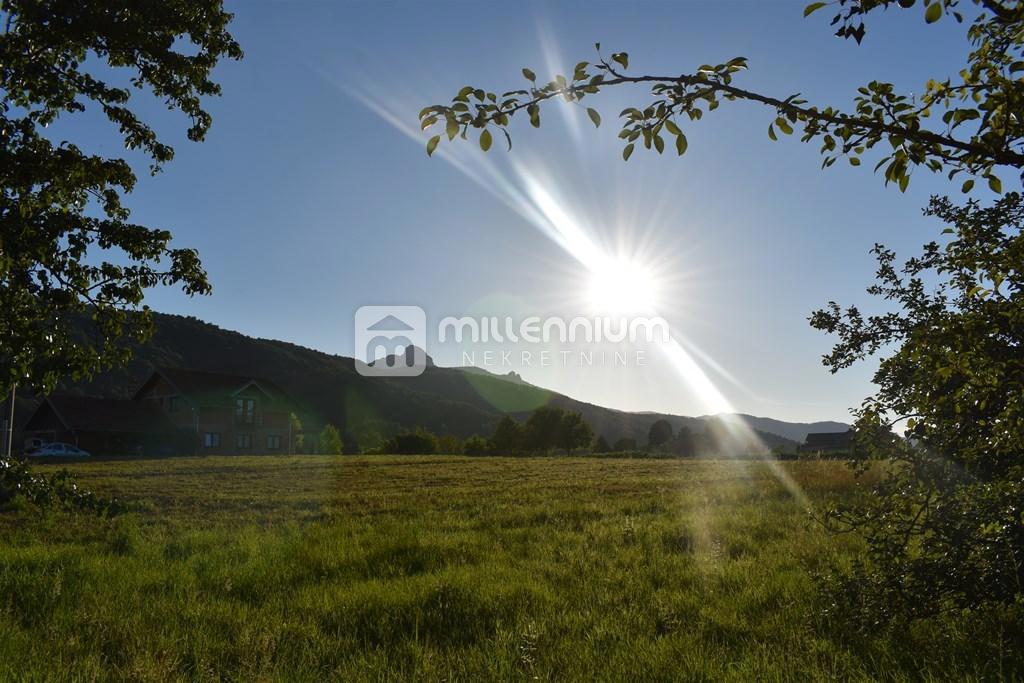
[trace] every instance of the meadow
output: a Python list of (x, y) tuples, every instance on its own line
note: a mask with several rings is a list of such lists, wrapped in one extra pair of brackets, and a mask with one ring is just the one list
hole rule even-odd
[(761, 462), (574, 458), (363, 457), (299, 456), (295, 457), (217, 457), (74, 463), (69, 466), (84, 485), (127, 501), (132, 512), (113, 519), (39, 512), (16, 500), (0, 510), (0, 680), (709, 680), (899, 680), (1012, 678), (1020, 659), (983, 623), (957, 622), (865, 637), (822, 617), (813, 576), (833, 563), (847, 562), (862, 550), (855, 537), (827, 535), (808, 512), (851, 492), (854, 479), (840, 462), (777, 463), (797, 487), (785, 485)]

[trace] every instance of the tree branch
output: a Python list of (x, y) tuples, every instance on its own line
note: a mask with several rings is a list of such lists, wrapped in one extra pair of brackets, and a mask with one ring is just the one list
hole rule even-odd
[[(1011, 149), (991, 150), (951, 136), (922, 129), (913, 130), (881, 121), (862, 119), (841, 114), (826, 114), (814, 107), (804, 107), (776, 98), (696, 75), (662, 76), (626, 76), (609, 68), (607, 69), (616, 77), (599, 82), (599, 87), (645, 83), (676, 84), (686, 86), (702, 86), (716, 92), (720, 92), (735, 98), (761, 103), (775, 108), (782, 113), (789, 113), (827, 124), (897, 136), (943, 146), (971, 154), (982, 154), (991, 158), (998, 164), (1016, 167), (1024, 167), (1024, 154), (1016, 152)], [(570, 85), (564, 88), (537, 93), (530, 100), (518, 103), (507, 109), (500, 109), (485, 119), (493, 123), (496, 116), (512, 114), (560, 95), (574, 95), (586, 86)]]

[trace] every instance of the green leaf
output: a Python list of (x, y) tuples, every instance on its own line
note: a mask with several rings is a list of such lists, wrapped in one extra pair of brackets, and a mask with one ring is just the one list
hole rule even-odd
[(989, 186), (992, 191), (1001, 195), (1002, 191), (1001, 182), (999, 178), (994, 175), (988, 175), (987, 177)]
[(614, 61), (621, 65), (624, 70), (628, 68), (628, 54), (624, 52), (614, 53), (612, 56), (613, 61)]
[(596, 127), (599, 127), (601, 123), (601, 118), (599, 113), (593, 108), (587, 108), (587, 113), (590, 118)]
[(539, 106), (535, 104), (532, 104), (527, 107), (527, 110), (531, 125), (536, 128), (540, 128), (540, 111)]
[(664, 149), (664, 143), (663, 138), (659, 135), (653, 135), (653, 142), (654, 146), (659, 154), (663, 153)]
[(491, 146), (492, 142), (492, 136), (489, 130), (485, 128), (480, 135), (479, 142), (480, 146), (483, 151), (488, 151)]
[(803, 16), (806, 17), (812, 13), (820, 9), (828, 4), (827, 2), (815, 2), (806, 6), (803, 12)]
[(973, 187), (975, 182), (972, 178), (964, 182), (962, 186), (962, 192), (965, 193), (969, 192)]
[(939, 20), (942, 15), (942, 0), (934, 0), (927, 8), (925, 14), (925, 19), (928, 24), (933, 23)]
[(459, 133), (459, 125), (455, 119), (449, 119), (446, 125), (446, 133), (448, 136), (449, 140), (453, 140), (455, 136)]
[(535, 73), (531, 70), (527, 68), (523, 68), (522, 71), (523, 74), (526, 79), (534, 83), (536, 79)]
[(777, 141), (778, 139), (773, 126), (774, 125), (770, 124), (768, 130), (768, 137), (773, 141)]
[(674, 122), (670, 120), (665, 120), (665, 128), (673, 135), (677, 136), (682, 135), (682, 131)]
[(628, 161), (633, 152), (634, 148), (634, 143), (630, 143), (623, 149), (622, 156), (624, 161)]
[(434, 135), (428, 142), (426, 148), (428, 156), (431, 156), (440, 141), (440, 135)]
[(861, 164), (861, 160), (857, 157), (849, 157), (849, 162), (851, 166), (858, 166)]
[(898, 183), (900, 191), (905, 192), (909, 184), (909, 174), (904, 173), (899, 179)]
[(685, 153), (688, 145), (686, 137), (684, 134), (680, 133), (676, 138), (676, 144), (677, 154), (681, 156)]

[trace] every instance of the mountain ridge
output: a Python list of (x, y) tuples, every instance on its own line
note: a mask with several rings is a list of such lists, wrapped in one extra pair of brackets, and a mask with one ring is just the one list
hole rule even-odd
[[(356, 373), (356, 360), (285, 341), (248, 336), (192, 317), (155, 313), (155, 333), (147, 344), (136, 347), (131, 361), (124, 367), (99, 374), (89, 381), (64, 384), (60, 390), (114, 397), (129, 397), (155, 367), (167, 366), (268, 377), (292, 396), (310, 429), (329, 422), (341, 428), (348, 443), (368, 448), (397, 431), (420, 427), (461, 437), (489, 434), (504, 414), (521, 419), (543, 404), (580, 412), (597, 433), (612, 442), (624, 436), (644, 445), (650, 425), (658, 419), (667, 419), (676, 431), (682, 426), (699, 433), (713, 416), (692, 417), (650, 412), (629, 412), (598, 406), (528, 383), (517, 374), (500, 375), (475, 367), (442, 367), (429, 363), (422, 376), (368, 378)], [(738, 416), (759, 435), (767, 448), (794, 446), (823, 424), (842, 432), (848, 425), (836, 422), (793, 423), (747, 415)]]

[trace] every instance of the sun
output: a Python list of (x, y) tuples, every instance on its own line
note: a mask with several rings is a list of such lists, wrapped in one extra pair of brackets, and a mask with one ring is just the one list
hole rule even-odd
[(651, 270), (633, 261), (624, 259), (609, 259), (591, 270), (587, 293), (588, 302), (597, 312), (622, 314), (650, 312), (656, 309), (658, 291), (657, 280)]

